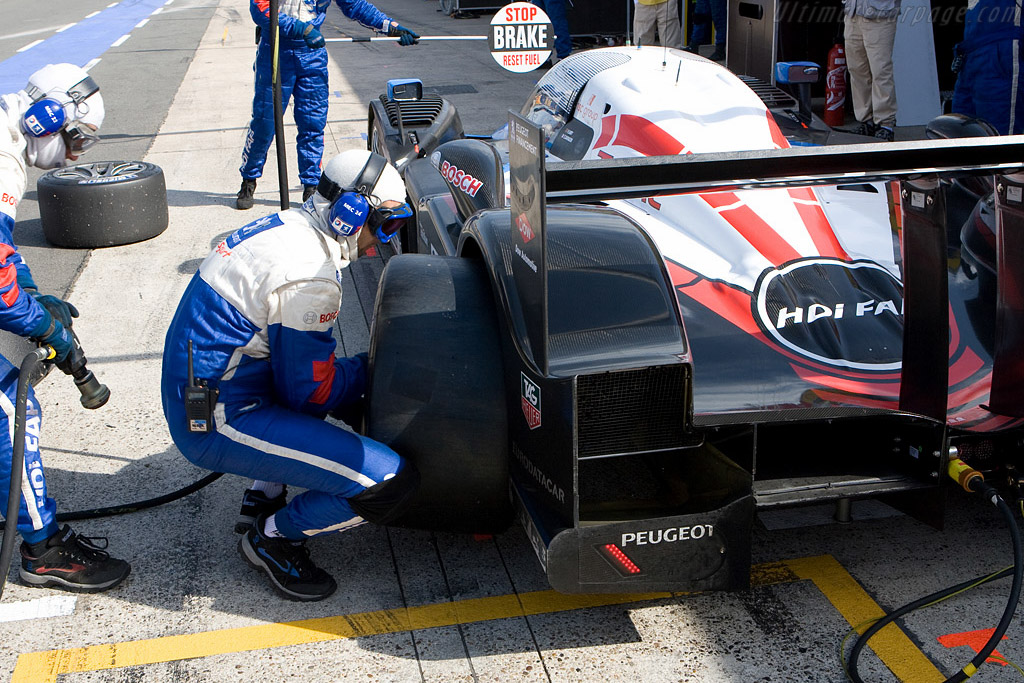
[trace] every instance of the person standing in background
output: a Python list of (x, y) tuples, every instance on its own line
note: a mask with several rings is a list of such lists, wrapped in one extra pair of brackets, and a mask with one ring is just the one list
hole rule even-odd
[(681, 24), (676, 0), (636, 0), (633, 24), (634, 39), (638, 46), (647, 46), (659, 44), (655, 39), (656, 33), (662, 46), (675, 48), (681, 46)]
[(845, 26), (845, 48), (854, 114), (859, 123), (852, 133), (871, 136), (883, 141), (893, 141), (897, 110), (897, 102), (893, 72), (893, 50), (898, 18), (900, 13), (900, 0), (844, 0)]

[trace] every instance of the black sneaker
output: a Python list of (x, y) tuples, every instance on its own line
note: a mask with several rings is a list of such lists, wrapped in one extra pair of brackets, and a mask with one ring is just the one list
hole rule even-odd
[(883, 126), (878, 126), (875, 131), (874, 136), (877, 140), (888, 142), (894, 142), (894, 133), (893, 129)]
[(247, 210), (252, 208), (253, 203), (254, 192), (257, 184), (255, 179), (243, 179), (239, 190), (237, 194), (236, 203), (236, 208), (240, 210)]
[(709, 59), (713, 61), (721, 61), (726, 59), (726, 53), (725, 48), (718, 45), (710, 56)]
[(285, 488), (279, 495), (270, 499), (264, 492), (251, 489), (247, 489), (244, 493), (240, 512), (234, 528), (235, 533), (244, 534), (251, 528), (258, 517), (271, 515), (285, 506), (286, 502), (287, 489)]
[(129, 575), (131, 567), (126, 561), (113, 558), (105, 551), (108, 539), (79, 536), (66, 525), (45, 541), (32, 545), (23, 542), (20, 549), (22, 562), (19, 574), (24, 583), (37, 586), (49, 586), (82, 592), (98, 592), (112, 588), (120, 583)]
[(302, 202), (304, 203), (306, 201), (316, 192), (318, 185), (304, 185), (303, 188)]
[(253, 527), (239, 540), (239, 552), (249, 565), (266, 573), (274, 589), (287, 599), (298, 601), (317, 601), (327, 598), (335, 592), (337, 585), (333, 577), (313, 563), (303, 542), (295, 541), (285, 538), (268, 538), (262, 534), (263, 517), (259, 517)]
[(860, 122), (858, 126), (848, 131), (853, 134), (873, 137), (876, 133), (877, 127), (875, 123), (871, 121), (864, 122)]

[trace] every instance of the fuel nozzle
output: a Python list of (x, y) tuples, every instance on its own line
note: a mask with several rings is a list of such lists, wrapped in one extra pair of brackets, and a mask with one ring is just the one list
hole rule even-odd
[(968, 492), (978, 492), (984, 484), (984, 477), (982, 473), (969, 466), (962, 459), (952, 456), (949, 460), (947, 474)]
[(96, 409), (104, 405), (109, 398), (110, 392), (106, 385), (99, 382), (94, 375), (87, 367), (87, 360), (76, 334), (70, 329), (73, 341), (72, 350), (64, 360), (57, 364), (58, 368), (66, 374), (71, 375), (81, 394), (81, 404), (88, 409)]

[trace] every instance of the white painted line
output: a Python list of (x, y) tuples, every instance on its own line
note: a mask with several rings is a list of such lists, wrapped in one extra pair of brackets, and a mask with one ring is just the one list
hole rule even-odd
[(39, 44), (43, 42), (43, 40), (39, 39), (17, 50), (18, 54), (19, 53), (26, 51)]
[(136, 28), (140, 28), (144, 26), (148, 23), (149, 19), (149, 16), (138, 23), (135, 27)]
[(175, 1), (173, 0), (166, 0), (165, 5), (165, 6), (168, 5), (172, 4)]
[(130, 34), (125, 34), (112, 43), (110, 47), (118, 47), (130, 38)]
[(162, 12), (163, 8), (164, 7), (157, 7), (151, 14), (151, 16), (159, 13)]
[(107, 6), (108, 9), (113, 7), (120, 3), (116, 2), (113, 2)]
[(101, 58), (96, 58), (91, 60), (84, 66), (84, 70), (88, 71), (101, 61)]
[(60, 28), (55, 31), (56, 33), (60, 33), (76, 25), (77, 21), (76, 23), (72, 23), (64, 26)]
[(87, 15), (86, 15), (85, 19), (88, 19), (93, 17), (99, 14), (99, 11), (96, 11)]
[(27, 601), (0, 604), (0, 622), (5, 622), (45, 618), (59, 616), (67, 616), (74, 612), (77, 597), (72, 595), (56, 595)]

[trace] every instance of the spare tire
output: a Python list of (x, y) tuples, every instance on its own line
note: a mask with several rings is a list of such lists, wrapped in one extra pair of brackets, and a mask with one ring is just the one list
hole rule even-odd
[(368, 436), (386, 444), (417, 464), (423, 480), (415, 501), (394, 526), (463, 533), (495, 533), (505, 530), (513, 519), (509, 495), (507, 418), (501, 350), (493, 295), (484, 263), (472, 259), (419, 255), (399, 255), (389, 260), (381, 278), (371, 334), (366, 426)]
[(39, 211), (44, 235), (50, 243), (60, 247), (93, 248), (129, 244), (154, 237), (164, 231), (169, 223), (165, 181), (162, 169), (154, 164), (140, 161), (107, 161), (74, 165), (52, 170), (40, 177), (37, 183)]

